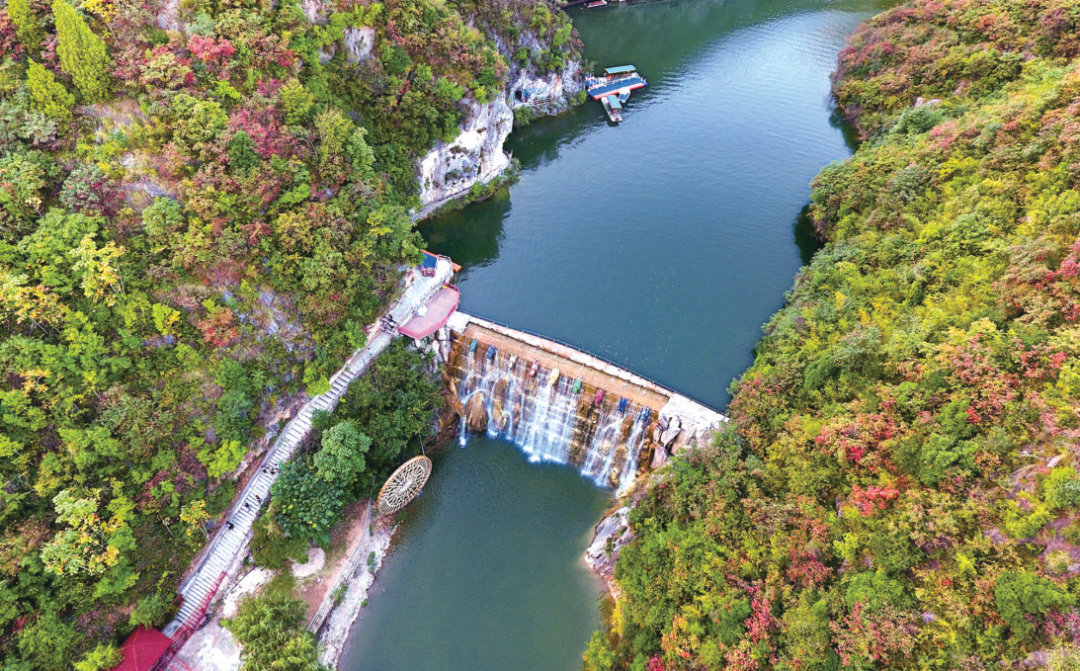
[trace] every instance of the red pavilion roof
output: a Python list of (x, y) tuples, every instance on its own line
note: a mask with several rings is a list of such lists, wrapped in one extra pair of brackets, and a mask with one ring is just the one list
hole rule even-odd
[(125, 656), (123, 662), (111, 671), (149, 671), (171, 645), (173, 641), (158, 630), (141, 626), (133, 632), (120, 648), (120, 652)]
[(429, 335), (445, 325), (451, 315), (458, 307), (460, 300), (460, 294), (458, 289), (451, 285), (444, 285), (427, 303), (422, 315), (418, 313), (407, 322), (398, 328), (399, 332), (415, 339), (421, 339)]

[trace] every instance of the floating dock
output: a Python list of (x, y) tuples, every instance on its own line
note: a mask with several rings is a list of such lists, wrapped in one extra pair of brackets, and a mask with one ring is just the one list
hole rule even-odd
[(611, 121), (617, 123), (621, 121), (622, 104), (627, 101), (632, 91), (646, 87), (648, 82), (638, 73), (633, 65), (627, 65), (607, 68), (603, 76), (589, 76), (585, 78), (586, 91), (590, 97), (601, 102)]

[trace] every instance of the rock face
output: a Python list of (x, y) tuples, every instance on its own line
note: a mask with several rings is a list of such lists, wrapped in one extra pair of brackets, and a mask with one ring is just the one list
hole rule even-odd
[(510, 158), (503, 150), (503, 144), (513, 127), (513, 113), (504, 96), (500, 96), (494, 101), (483, 106), (472, 99), (469, 103), (470, 116), (463, 125), (461, 134), (451, 143), (437, 142), (436, 146), (421, 160), (419, 173), (420, 195), (423, 206), (414, 216), (419, 219), (452, 200), (464, 195), (477, 183), (486, 183), (501, 174), (510, 164)]
[(681, 423), (678, 417), (673, 417), (666, 428), (662, 432), (659, 441), (664, 448), (669, 448), (681, 432)]
[[(501, 40), (495, 37), (496, 45), (512, 64), (506, 91), (490, 104), (482, 105), (474, 100), (469, 100), (469, 116), (462, 126), (462, 133), (451, 143), (439, 142), (420, 162), (419, 176), (421, 209), (414, 214), (414, 219), (421, 219), (451, 201), (467, 194), (474, 184), (487, 183), (502, 173), (510, 164), (510, 158), (503, 150), (503, 145), (513, 126), (515, 110), (526, 107), (531, 108), (535, 117), (558, 114), (572, 107), (574, 96), (585, 87), (580, 63), (571, 60), (563, 70), (542, 75), (517, 65)], [(525, 43), (540, 52), (546, 47), (530, 36)], [(356, 59), (361, 60), (370, 54), (370, 45), (365, 52), (358, 49)], [(350, 59), (355, 56), (347, 33), (346, 43), (350, 50)]]
[(371, 57), (374, 46), (376, 32), (374, 27), (362, 27), (360, 28), (346, 28), (344, 38), (345, 47), (347, 52), (347, 60), (352, 63), (364, 61)]
[(588, 566), (604, 580), (613, 596), (618, 599), (618, 588), (614, 580), (614, 569), (620, 550), (635, 539), (636, 535), (631, 532), (628, 519), (630, 507), (623, 507), (601, 520), (594, 530), (594, 537), (585, 554), (585, 560)]
[(531, 107), (535, 117), (560, 114), (570, 108), (577, 93), (584, 89), (584, 83), (580, 65), (577, 61), (571, 61), (564, 70), (550, 73), (542, 76), (526, 70), (516, 72), (508, 87), (508, 98), (513, 109), (524, 107)]
[(488, 423), (488, 417), (486, 409), (486, 400), (483, 393), (475, 393), (468, 401), (465, 407), (465, 413), (464, 420), (467, 424), (468, 430), (479, 433), (486, 432)]
[(661, 468), (669, 462), (669, 455), (665, 448), (661, 445), (656, 445), (650, 466), (650, 470), (654, 471)]

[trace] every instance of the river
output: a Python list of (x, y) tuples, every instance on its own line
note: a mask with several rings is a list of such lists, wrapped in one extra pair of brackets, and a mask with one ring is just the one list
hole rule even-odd
[[(762, 325), (779, 306), (797, 271), (815, 250), (802, 212), (809, 199), (809, 181), (826, 163), (848, 156), (854, 147), (829, 106), (829, 77), (837, 52), (859, 21), (891, 5), (883, 0), (667, 0), (573, 12), (588, 58), (603, 67), (633, 63), (649, 81), (649, 88), (631, 94), (621, 126), (609, 125), (599, 104), (591, 101), (561, 118), (540, 120), (513, 133), (506, 148), (522, 163), (521, 181), (494, 198), (422, 224), (431, 251), (448, 255), (465, 267), (459, 277), (463, 309), (581, 347), (712, 406), (725, 406), (729, 382), (748, 366)], [(509, 444), (474, 437), (467, 448), (439, 456), (429, 489), (414, 505), (346, 652), (341, 668), (358, 671), (531, 670), (575, 671), (585, 642), (598, 622), (597, 585), (579, 561), (590, 532), (611, 496), (564, 466), (532, 465)]]

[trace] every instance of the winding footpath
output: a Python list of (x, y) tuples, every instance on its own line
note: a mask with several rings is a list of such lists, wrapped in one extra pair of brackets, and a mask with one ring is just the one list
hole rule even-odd
[[(233, 528), (223, 524), (214, 533), (196, 567), (177, 591), (184, 601), (175, 618), (162, 630), (180, 646), (203, 623), (206, 611), (222, 585), (228, 583), (239, 571), (252, 535), (252, 526), (270, 492), (280, 466), (291, 458), (311, 431), (313, 413), (317, 410), (332, 411), (353, 380), (364, 373), (375, 357), (385, 349), (396, 335), (384, 332), (377, 325), (369, 330), (372, 334), (366, 346), (354, 353), (343, 367), (330, 379), (331, 389), (307, 402), (281, 432), (260, 463), (255, 466), (255, 473), (236, 500), (228, 518)], [(425, 277), (415, 268), (408, 271), (402, 296), (387, 313), (399, 324), (403, 324), (453, 276), (453, 268), (449, 259), (439, 258), (434, 276)]]

